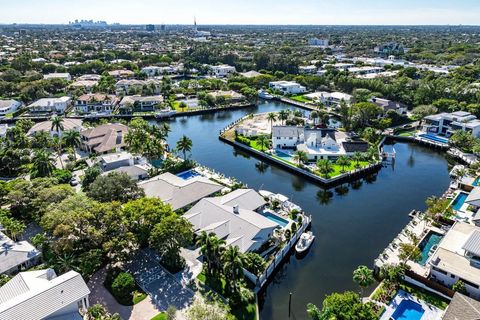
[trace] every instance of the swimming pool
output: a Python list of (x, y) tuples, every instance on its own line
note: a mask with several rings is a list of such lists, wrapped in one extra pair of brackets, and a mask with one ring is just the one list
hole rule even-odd
[(472, 184), (474, 186), (479, 186), (480, 184), (480, 176), (476, 178)]
[(402, 300), (396, 309), (391, 318), (395, 320), (420, 320), (422, 317), (425, 311), (420, 304), (417, 303), (411, 300)]
[(290, 155), (286, 153), (279, 150), (275, 150), (275, 155), (283, 160), (290, 162), (293, 162), (293, 157)]
[(463, 205), (465, 201), (468, 196), (468, 194), (463, 192), (460, 192), (456, 198), (454, 200), (451, 205), (454, 210), (459, 211)]
[(177, 174), (176, 176), (177, 176), (185, 180), (187, 180), (200, 175), (199, 173), (193, 170), (189, 170)]
[(436, 135), (430, 134), (420, 134), (419, 136), (423, 138), (428, 139), (433, 141), (442, 143), (447, 144), (449, 143), (448, 139), (443, 138)]
[(287, 226), (289, 222), (286, 220), (276, 215), (269, 212), (263, 212), (262, 215), (268, 219), (276, 223), (282, 227), (283, 228)]
[(423, 266), (425, 265), (429, 257), (429, 253), (432, 247), (436, 245), (440, 242), (443, 237), (443, 236), (435, 232), (429, 232), (425, 238), (423, 239), (419, 245), (419, 247), (421, 251), (421, 259), (418, 263)]

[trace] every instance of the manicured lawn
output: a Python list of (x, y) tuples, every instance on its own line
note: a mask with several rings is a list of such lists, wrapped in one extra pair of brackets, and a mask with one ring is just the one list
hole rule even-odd
[(206, 285), (215, 291), (219, 294), (223, 296), (225, 296), (226, 292), (225, 290), (226, 282), (223, 278), (219, 279), (215, 278), (207, 277), (203, 271), (197, 276), (198, 280)]
[(445, 310), (447, 307), (449, 303), (447, 300), (442, 298), (442, 297), (435, 295), (420, 288), (418, 288), (406, 283), (402, 283), (399, 288), (426, 302), (443, 310)]
[(237, 320), (255, 320), (256, 318), (256, 307), (254, 302), (253, 302), (240, 309), (236, 309), (231, 311), (231, 314), (233, 314)]
[(403, 131), (405, 132), (401, 132), (398, 134), (396, 135), (403, 137), (413, 137), (415, 133), (415, 131)]
[(180, 109), (180, 101), (174, 101), (173, 106), (174, 109), (178, 112), (184, 112), (189, 110), (188, 105), (187, 107), (182, 109), (181, 107)]
[(167, 320), (167, 314), (164, 312), (162, 312), (158, 314), (151, 319), (152, 320)]
[(132, 301), (134, 305), (144, 300), (147, 296), (147, 294), (143, 292), (142, 292), (137, 291), (133, 293), (133, 296)]
[(305, 96), (301, 95), (298, 95), (290, 97), (290, 99), (300, 102), (307, 103), (312, 101), (308, 99)]
[[(356, 163), (357, 162), (351, 161), (350, 165), (343, 168), (341, 166), (334, 164), (332, 166), (333, 171), (327, 177), (331, 178), (347, 172), (362, 168), (368, 165), (368, 161), (360, 161), (357, 168)], [(318, 173), (320, 176), (325, 177), (325, 176), (319, 173)], [(341, 171), (344, 170), (346, 171)]]

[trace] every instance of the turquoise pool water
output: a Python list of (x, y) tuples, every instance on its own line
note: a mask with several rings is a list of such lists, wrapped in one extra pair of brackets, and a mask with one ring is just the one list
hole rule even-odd
[(266, 217), (268, 219), (276, 223), (282, 227), (283, 228), (287, 226), (288, 225), (288, 221), (278, 216), (268, 212), (265, 212), (261, 214)]
[(402, 300), (397, 308), (393, 314), (391, 318), (395, 320), (420, 320), (422, 317), (425, 311), (420, 304), (410, 300)]
[(443, 236), (437, 233), (433, 232), (429, 232), (425, 238), (422, 241), (419, 246), (420, 250), (421, 250), (422, 256), (421, 260), (419, 262), (420, 265), (425, 265), (429, 257), (429, 253), (432, 247), (440, 242), (443, 237)]
[(421, 134), (420, 137), (431, 140), (436, 142), (445, 143), (443, 144), (448, 144), (448, 139), (443, 138), (436, 135), (430, 134)]
[(275, 150), (275, 155), (280, 158), (284, 160), (289, 162), (293, 162), (293, 157), (288, 154), (279, 150)]
[(462, 192), (458, 194), (458, 195), (454, 200), (451, 205), (453, 209), (458, 211), (463, 205), (465, 201), (469, 194)]
[(200, 174), (195, 171), (191, 170), (187, 170), (189, 171), (182, 172), (176, 175), (177, 176), (185, 180), (187, 180), (200, 175)]
[(480, 177), (477, 177), (472, 184), (474, 186), (479, 186), (480, 184)]

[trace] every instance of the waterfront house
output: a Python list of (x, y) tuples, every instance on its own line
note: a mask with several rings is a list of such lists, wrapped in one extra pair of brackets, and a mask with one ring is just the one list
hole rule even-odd
[(133, 79), (129, 80), (124, 78), (123, 80), (119, 80), (116, 84), (116, 90), (118, 94), (133, 94), (140, 93), (144, 89), (148, 89), (151, 93), (156, 94), (160, 94), (161, 82), (162, 81), (154, 79), (140, 80)]
[(49, 269), (25, 272), (21, 272), (0, 288), (0, 319), (4, 320), (17, 319), (27, 320), (42, 319), (50, 320), (57, 319), (82, 319), (80, 312), (85, 313), (89, 306), (89, 297), (90, 291), (85, 282), (80, 274), (74, 271), (70, 271), (62, 275), (57, 276), (54, 270), (49, 268)]
[(309, 128), (293, 126), (273, 126), (272, 135), (272, 144), (274, 149), (292, 149), (306, 152), (309, 160), (314, 161), (321, 159), (327, 159), (334, 160), (343, 155), (350, 156), (357, 152), (366, 152), (368, 149), (368, 143), (362, 140), (354, 140), (346, 133), (334, 129), (322, 128)]
[(132, 179), (137, 181), (146, 179), (149, 175), (149, 171), (152, 167), (144, 158), (140, 157), (134, 157), (131, 153), (123, 151), (124, 152), (120, 152), (111, 154), (107, 154), (97, 157), (98, 164), (103, 171), (102, 175), (106, 175), (112, 172), (125, 173)]
[(475, 226), (464, 222), (456, 222), (446, 234), (440, 242), (436, 250), (429, 260), (430, 273), (429, 278), (441, 284), (451, 288), (457, 281), (461, 280), (464, 284), (469, 296), (475, 299), (480, 299), (480, 227)]
[(32, 136), (39, 132), (44, 131), (49, 133), (51, 137), (59, 136), (61, 137), (65, 131), (74, 130), (80, 132), (83, 128), (83, 121), (80, 119), (67, 118), (63, 118), (62, 121), (63, 130), (56, 131), (52, 126), (52, 121), (50, 120), (35, 123), (29, 130), (27, 133), (28, 136)]
[(116, 123), (110, 123), (108, 124), (100, 125), (96, 127), (87, 129), (80, 132), (82, 142), (81, 145), (81, 149), (90, 152), (94, 152), (99, 154), (103, 154), (113, 152), (118, 152), (125, 147), (125, 136), (128, 132), (128, 127), (122, 124)]
[(449, 137), (456, 131), (459, 130), (465, 131), (471, 133), (475, 137), (480, 137), (480, 120), (477, 119), (476, 116), (468, 112), (462, 111), (457, 111), (450, 113), (441, 113), (439, 114), (426, 116), (423, 120), (422, 131), (429, 133), (440, 134)]
[(173, 210), (177, 210), (197, 202), (203, 198), (216, 193), (222, 190), (223, 186), (206, 178), (201, 176), (197, 176), (186, 179), (169, 173), (165, 173), (160, 175), (139, 183), (138, 185), (143, 188), (147, 197), (155, 197), (172, 206)]
[(96, 93), (94, 94), (86, 94), (79, 96), (75, 102), (75, 106), (76, 112), (80, 114), (98, 113), (105, 114), (111, 114), (118, 104), (119, 100), (115, 95), (111, 95)]
[(215, 77), (220, 78), (224, 78), (229, 76), (235, 73), (236, 72), (236, 68), (233, 66), (231, 66), (224, 64), (223, 65), (211, 66), (210, 67), (211, 72)]
[(352, 96), (348, 94), (340, 92), (328, 92), (322, 91), (324, 92), (315, 92), (308, 94), (307, 93), (304, 97), (313, 101), (321, 103), (328, 107), (333, 107), (337, 106), (343, 101), (347, 103), (348, 104), (350, 104), (352, 100)]
[(7, 100), (0, 100), (0, 118), (2, 118), (18, 110), (22, 105), (22, 103), (18, 101), (11, 99)]
[(67, 81), (71, 81), (71, 75), (68, 73), (51, 73), (44, 75), (44, 79), (47, 80), (55, 79), (59, 79)]
[(161, 95), (151, 96), (145, 96), (136, 95), (132, 96), (126, 96), (121, 100), (119, 108), (121, 113), (142, 112), (150, 112), (155, 111), (156, 107), (162, 104), (164, 100)]
[(408, 106), (404, 104), (399, 102), (395, 102), (390, 100), (376, 97), (372, 97), (369, 101), (382, 108), (384, 112), (386, 112), (390, 110), (394, 110), (397, 114), (402, 115), (403, 115), (407, 114), (408, 108)]
[(12, 240), (0, 231), (0, 274), (5, 274), (12, 275), (17, 273), (23, 269), (29, 268), (37, 264), (40, 260), (41, 252), (27, 241), (20, 241), (16, 242)]
[(274, 81), (269, 83), (269, 88), (280, 92), (285, 95), (286, 94), (297, 94), (304, 93), (307, 89), (303, 86), (302, 86), (296, 82), (292, 81)]
[(242, 253), (259, 249), (262, 245), (271, 238), (274, 230), (280, 227), (279, 224), (254, 210), (259, 210), (264, 207), (265, 202), (261, 196), (255, 191), (250, 189), (240, 189), (224, 196), (202, 199), (187, 212), (183, 216), (192, 223), (197, 234), (203, 231), (216, 234), (218, 238), (225, 240), (227, 245), (238, 246)]
[(49, 114), (54, 113), (63, 114), (70, 104), (71, 98), (67, 96), (64, 96), (59, 98), (42, 98), (38, 100), (27, 106), (28, 111), (31, 113), (45, 113)]
[(212, 91), (208, 93), (211, 96), (216, 99), (219, 97), (223, 97), (227, 102), (232, 103), (236, 103), (245, 100), (245, 98), (243, 95), (232, 90), (226, 91), (220, 90), (216, 90), (218, 91)]

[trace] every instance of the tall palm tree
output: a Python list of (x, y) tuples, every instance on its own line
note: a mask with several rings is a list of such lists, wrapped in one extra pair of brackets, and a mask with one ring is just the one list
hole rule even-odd
[(233, 293), (237, 292), (240, 286), (240, 282), (243, 278), (243, 261), (241, 252), (239, 250), (238, 246), (229, 246), (225, 251), (222, 256), (223, 267), (223, 271), (225, 276), (228, 280), (226, 284), (227, 290)]
[(64, 132), (63, 138), (65, 145), (73, 149), (74, 153), (73, 151), (74, 158), (76, 161), (76, 154), (75, 149), (80, 146), (81, 142), (81, 137), (79, 132), (75, 130), (69, 130)]
[(177, 141), (176, 145), (176, 149), (181, 152), (183, 153), (183, 158), (185, 162), (186, 159), (186, 152), (190, 152), (192, 147), (192, 140), (186, 136), (184, 135)]
[(267, 120), (270, 122), (271, 126), (271, 131), (273, 131), (273, 123), (276, 121), (277, 117), (275, 113), (271, 112), (267, 114)]
[(204, 261), (206, 264), (206, 268), (205, 272), (207, 275), (211, 274), (212, 270), (213, 254), (211, 236), (211, 234), (207, 234), (207, 232), (206, 231), (202, 231), (200, 235), (198, 237), (196, 243), (196, 245), (200, 247), (200, 253), (203, 255)]
[(294, 153), (293, 158), (296, 162), (297, 160), (297, 164), (300, 166), (301, 163), (304, 163), (308, 161), (308, 154), (304, 151), (298, 150)]
[(374, 281), (373, 271), (366, 266), (362, 265), (360, 265), (353, 273), (353, 281), (358, 284), (361, 288), (363, 294), (363, 289), (368, 287), (373, 284), (375, 280)]
[(354, 157), (352, 157), (355, 162), (355, 167), (359, 168), (358, 167), (360, 166), (360, 162), (363, 158), (362, 154), (359, 152), (355, 152), (353, 156)]
[(327, 179), (329, 175), (333, 170), (331, 161), (327, 159), (319, 159), (316, 164), (318, 169), (322, 175), (323, 174)]
[(219, 239), (216, 235), (212, 235), (210, 238), (211, 247), (212, 253), (212, 273), (215, 274), (219, 274), (222, 270), (222, 266), (223, 262), (222, 260), (223, 254), (227, 248), (225, 247), (226, 243), (224, 239)]
[(32, 167), (31, 171), (34, 176), (39, 177), (43, 177), (50, 176), (55, 168), (54, 164), (54, 160), (51, 153), (43, 149), (35, 150), (32, 161)]
[(310, 114), (310, 118), (313, 120), (314, 124), (315, 127), (316, 123), (316, 122), (319, 117), (319, 115), (317, 111), (312, 111)]
[(344, 156), (340, 156), (336, 161), (336, 164), (342, 167), (342, 172), (345, 172), (345, 167), (349, 165), (350, 165), (350, 159), (346, 156), (342, 155)]
[(57, 136), (60, 136), (60, 132), (64, 130), (63, 119), (62, 117), (58, 116), (54, 116), (51, 120), (52, 124), (51, 125), (51, 131), (55, 131), (57, 134)]
[(289, 109), (284, 109), (280, 111), (279, 110), (278, 119), (280, 119), (282, 122), (282, 124), (285, 124), (285, 120), (287, 120), (289, 116), (289, 111), (286, 111)]
[(262, 135), (258, 137), (256, 141), (257, 141), (257, 145), (260, 147), (261, 151), (264, 151), (265, 147), (268, 147), (269, 145), (270, 140), (269, 139), (266, 135)]

